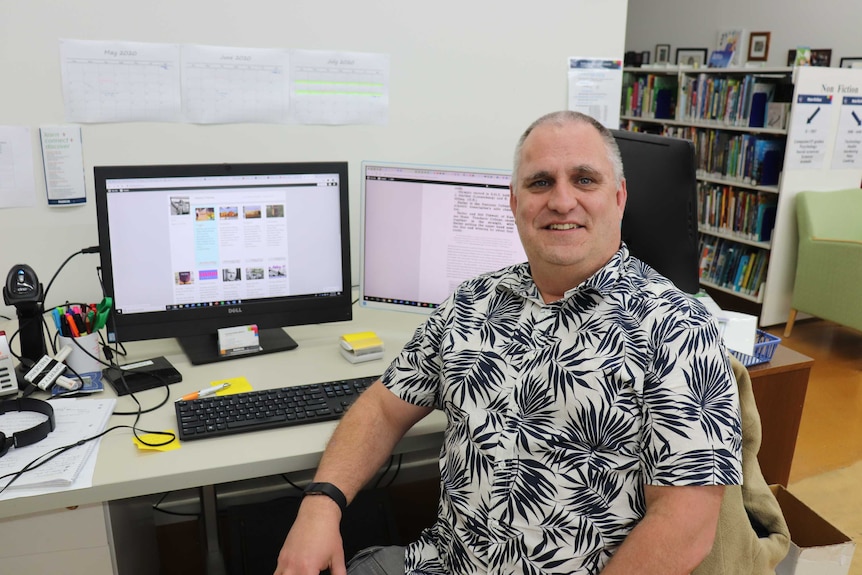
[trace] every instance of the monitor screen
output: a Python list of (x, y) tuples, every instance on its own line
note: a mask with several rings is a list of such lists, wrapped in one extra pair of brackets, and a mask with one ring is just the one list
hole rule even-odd
[(622, 237), (632, 254), (672, 281), (680, 290), (694, 294), (699, 290), (698, 247), (696, 209), (696, 162), (693, 144), (687, 140), (622, 130), (612, 130), (621, 152), (627, 185), (628, 197), (623, 220)]
[[(509, 206), (510, 171), (374, 162), (362, 163), (361, 220), (360, 302), (362, 306), (428, 313), (450, 295), (461, 281), (526, 260)], [(627, 184), (628, 198), (623, 220), (622, 238), (632, 253), (688, 293), (697, 293), (699, 286), (696, 208), (696, 168), (693, 144), (686, 140), (612, 129), (621, 152)]]
[(348, 210), (347, 162), (319, 163), (222, 164), (94, 167), (95, 191), (103, 283), (106, 294), (114, 299), (113, 313), (107, 327), (111, 342), (177, 337), (192, 363), (204, 363), (235, 357), (219, 353), (218, 329), (256, 324), (262, 353), (289, 349), (297, 345), (281, 327), (352, 319)]
[(367, 307), (429, 313), (453, 293), (458, 284), (477, 275), (526, 261), (509, 204), (510, 171), (376, 162), (364, 162), (362, 166), (361, 219), (360, 304)]

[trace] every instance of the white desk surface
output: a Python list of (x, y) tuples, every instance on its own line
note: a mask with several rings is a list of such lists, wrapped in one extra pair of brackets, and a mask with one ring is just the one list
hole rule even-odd
[[(315, 468), (337, 421), (333, 421), (184, 442), (180, 449), (164, 452), (139, 450), (133, 443), (131, 429), (113, 430), (101, 441), (92, 487), (0, 501), (0, 519), (66, 507), (241, 480)], [(174, 338), (125, 344), (130, 356), (123, 363), (164, 355), (182, 373), (183, 381), (170, 386), (170, 401), (158, 410), (142, 416), (138, 425), (145, 430), (177, 430), (173, 400), (186, 393), (206, 387), (213, 380), (244, 376), (255, 390), (381, 374), (426, 316), (419, 314), (369, 310), (354, 305), (354, 321), (287, 328), (288, 332), (300, 346), (294, 350), (197, 366), (191, 366)], [(338, 351), (340, 334), (374, 330), (385, 343), (384, 359), (354, 365), (344, 360)], [(441, 412), (435, 412), (415, 426), (397, 447), (396, 453), (433, 448), (440, 444), (445, 421)], [(154, 406), (164, 398), (166, 390), (162, 387), (136, 394), (144, 408)], [(133, 411), (137, 406), (128, 395), (117, 401), (116, 411)], [(114, 415), (107, 426), (133, 423), (135, 417)], [(102, 397), (114, 397), (113, 390), (107, 385)]]

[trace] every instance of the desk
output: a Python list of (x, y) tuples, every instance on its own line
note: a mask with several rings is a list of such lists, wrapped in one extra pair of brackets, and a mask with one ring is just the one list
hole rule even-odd
[[(336, 422), (327, 422), (183, 443), (182, 449), (161, 453), (140, 451), (133, 447), (129, 429), (111, 432), (101, 442), (92, 488), (0, 501), (0, 532), (13, 535), (0, 545), (0, 562), (12, 572), (53, 572), (59, 565), (64, 574), (124, 575), (154, 573), (153, 562), (158, 560), (153, 537), (143, 537), (133, 529), (143, 523), (150, 508), (132, 498), (156, 493), (202, 487), (315, 468)], [(211, 381), (244, 375), (256, 390), (381, 373), (425, 317), (419, 314), (376, 311), (356, 308), (352, 322), (293, 327), (288, 330), (300, 346), (297, 350), (191, 367), (174, 339), (139, 342), (128, 345), (128, 362), (164, 355), (183, 373), (183, 382), (171, 386), (171, 402), (158, 410), (142, 417), (140, 427), (151, 430), (176, 429), (173, 398), (209, 385)], [(812, 359), (779, 346), (772, 363), (751, 368), (752, 382), (764, 429), (760, 458), (767, 481), (786, 484)], [(337, 348), (340, 333), (375, 330), (387, 345), (383, 360), (353, 365), (342, 359)], [(438, 450), (445, 421), (437, 411), (412, 428), (395, 449), (399, 454)], [(145, 407), (154, 405), (164, 397), (164, 388), (137, 394)], [(119, 398), (117, 410), (128, 411), (136, 407), (130, 397)], [(130, 424), (133, 418), (113, 416), (108, 425)], [(90, 550), (87, 561), (80, 557), (83, 548)], [(71, 513), (64, 508), (81, 506)], [(110, 388), (104, 394), (112, 397)]]
[[(147, 569), (147, 554), (152, 565), (152, 555), (136, 533), (127, 533), (125, 527), (134, 526), (144, 510), (122, 505), (123, 501), (145, 495), (314, 469), (337, 422), (326, 422), (183, 443), (182, 448), (167, 452), (143, 452), (133, 447), (130, 430), (113, 431), (102, 439), (91, 488), (0, 501), (0, 532), (16, 534), (0, 543), (0, 562), (12, 572), (37, 572), (90, 573), (98, 575), (158, 572)], [(171, 386), (171, 401), (156, 411), (142, 416), (139, 427), (150, 430), (176, 429), (173, 399), (206, 386), (213, 380), (245, 376), (256, 390), (381, 373), (425, 317), (419, 314), (354, 309), (354, 321), (288, 328), (289, 332), (300, 346), (295, 350), (192, 367), (173, 338), (127, 344), (128, 362), (164, 355), (183, 374), (183, 382)], [(338, 338), (343, 333), (375, 330), (387, 346), (383, 360), (354, 365), (341, 358)], [(398, 445), (395, 452), (413, 452), (439, 448), (445, 420), (439, 411), (422, 420)], [(156, 405), (165, 395), (163, 388), (136, 394), (144, 407)], [(128, 412), (137, 408), (129, 396), (119, 398), (116, 409)], [(113, 416), (107, 426), (133, 423), (133, 417)], [(86, 561), (80, 557), (81, 548), (98, 549)], [(118, 555), (130, 547), (138, 555), (133, 559)], [(108, 385), (103, 396), (115, 396)], [(72, 513), (64, 508), (82, 506)], [(135, 544), (122, 544), (131, 539)]]
[(754, 394), (761, 420), (763, 434), (761, 446), (758, 457), (764, 477), (769, 484), (780, 484), (787, 487), (811, 368), (814, 359), (783, 346), (779, 345), (769, 363), (752, 366), (749, 370)]

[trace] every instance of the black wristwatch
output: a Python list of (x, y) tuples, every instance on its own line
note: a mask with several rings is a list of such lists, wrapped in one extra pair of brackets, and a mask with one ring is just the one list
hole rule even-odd
[(333, 484), (324, 482), (312, 482), (304, 488), (303, 493), (304, 496), (311, 495), (325, 495), (332, 499), (339, 507), (343, 515), (347, 506), (347, 498), (341, 490)]

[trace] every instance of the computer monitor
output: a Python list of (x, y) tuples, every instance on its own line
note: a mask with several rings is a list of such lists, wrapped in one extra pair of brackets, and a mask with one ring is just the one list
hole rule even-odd
[(698, 255), (696, 158), (693, 143), (687, 140), (643, 133), (620, 130), (612, 130), (621, 152), (627, 184), (628, 197), (622, 225), (622, 238), (632, 254), (672, 281), (682, 291), (693, 294), (699, 290), (699, 262)]
[(260, 347), (258, 354), (295, 348), (297, 344), (281, 327), (352, 319), (347, 162), (316, 163), (203, 164), (94, 167), (95, 191), (102, 276), (105, 292), (113, 298), (114, 309), (107, 327), (109, 340), (121, 342), (176, 337), (193, 365), (238, 357), (219, 353), (217, 333), (220, 328), (257, 325)]
[(365, 307), (429, 313), (451, 295), (458, 284), (472, 277), (526, 260), (509, 206), (510, 171), (365, 161), (361, 167), (362, 188), (361, 194), (360, 304)]
[[(451, 295), (459, 283), (482, 273), (527, 260), (509, 206), (510, 171), (376, 162), (362, 163), (361, 220), (360, 302), (362, 306), (428, 313)], [(627, 182), (628, 198), (622, 226), (622, 237), (632, 254), (651, 266), (685, 292), (696, 293), (699, 288), (697, 244), (695, 155), (692, 143), (686, 140), (618, 130), (612, 130), (622, 155)]]

